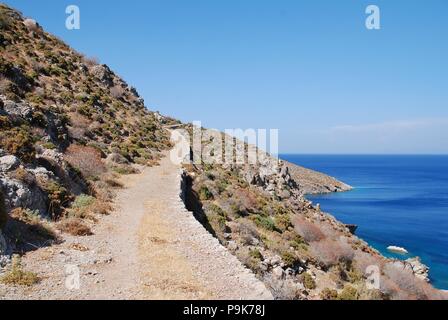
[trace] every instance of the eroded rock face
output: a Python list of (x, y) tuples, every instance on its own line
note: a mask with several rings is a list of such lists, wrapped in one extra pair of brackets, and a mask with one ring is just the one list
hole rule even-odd
[(28, 186), (23, 183), (5, 176), (0, 175), (0, 187), (4, 191), (5, 199), (5, 203), (8, 210), (19, 207), (28, 208), (32, 208), (39, 211), (42, 215), (46, 215), (46, 198), (42, 191), (36, 186)]
[(280, 160), (267, 155), (259, 154), (259, 161), (257, 165), (249, 165), (244, 168), (244, 174), (245, 179), (249, 184), (259, 186), (265, 191), (282, 199), (288, 199), (299, 196), (298, 186), (292, 178), (289, 172), (289, 168)]
[(428, 267), (422, 263), (419, 257), (417, 257), (406, 260), (406, 262), (409, 269), (410, 267), (416, 277), (423, 280), (427, 282), (430, 282), (429, 275), (429, 267)]
[(22, 118), (28, 121), (32, 121), (32, 117), (35, 109), (26, 103), (22, 102), (16, 102), (9, 100), (4, 96), (0, 96), (0, 100), (2, 101), (3, 106), (3, 110), (6, 114)]
[(397, 268), (411, 273), (416, 277), (426, 282), (430, 282), (429, 273), (429, 267), (428, 267), (422, 263), (420, 258), (418, 257), (414, 257), (416, 258), (411, 258), (404, 261), (398, 260), (392, 261), (392, 265)]
[(104, 84), (109, 87), (113, 86), (113, 74), (109, 67), (106, 65), (98, 65), (91, 68), (90, 73), (97, 78)]

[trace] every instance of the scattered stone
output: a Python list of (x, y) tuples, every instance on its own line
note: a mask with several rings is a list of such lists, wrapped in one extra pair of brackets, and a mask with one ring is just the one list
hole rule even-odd
[(285, 271), (279, 266), (277, 267), (275, 267), (272, 272), (273, 276), (277, 279), (283, 279), (285, 276)]
[(6, 172), (14, 170), (20, 165), (20, 162), (18, 158), (12, 155), (8, 155), (0, 158), (0, 172)]

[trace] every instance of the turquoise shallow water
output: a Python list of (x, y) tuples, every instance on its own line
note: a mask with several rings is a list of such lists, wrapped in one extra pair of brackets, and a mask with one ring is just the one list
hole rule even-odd
[[(402, 259), (406, 259), (413, 256), (420, 256), (425, 264), (431, 268), (430, 276), (433, 284), (440, 289), (448, 289), (448, 156), (380, 156), (304, 155), (281, 155), (283, 159), (333, 176), (355, 187), (352, 192), (307, 197), (314, 202), (321, 204), (323, 210), (332, 214), (343, 222), (360, 226), (356, 234), (387, 256)], [(386, 249), (390, 244), (406, 248), (411, 253), (407, 256), (392, 254)]]

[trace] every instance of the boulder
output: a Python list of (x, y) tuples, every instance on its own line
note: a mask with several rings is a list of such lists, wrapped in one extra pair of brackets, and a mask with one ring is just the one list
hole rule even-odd
[(6, 172), (14, 170), (20, 165), (20, 162), (18, 158), (12, 155), (8, 155), (0, 158), (0, 172)]
[(0, 186), (3, 190), (5, 198), (5, 203), (8, 210), (19, 207), (26, 208), (30, 208), (34, 210), (38, 210), (40, 214), (45, 215), (47, 214), (46, 197), (44, 193), (38, 187), (33, 185), (31, 186), (26, 185), (23, 183), (5, 176), (0, 175)]
[(31, 19), (27, 18), (29, 19), (25, 19), (23, 23), (30, 31), (36, 31), (40, 29), (40, 27), (39, 25), (35, 20)]
[(109, 87), (113, 87), (113, 74), (109, 67), (106, 65), (96, 65), (90, 69), (91, 74), (97, 78), (104, 84)]
[(285, 276), (285, 272), (282, 267), (278, 266), (279, 267), (275, 267), (272, 271), (273, 276), (277, 279), (279, 279), (279, 280), (284, 278)]
[(418, 257), (414, 257), (416, 258), (412, 258), (405, 261), (412, 271), (416, 277), (423, 280), (427, 282), (430, 282), (429, 275), (429, 267), (425, 265), (422, 263), (420, 258)]

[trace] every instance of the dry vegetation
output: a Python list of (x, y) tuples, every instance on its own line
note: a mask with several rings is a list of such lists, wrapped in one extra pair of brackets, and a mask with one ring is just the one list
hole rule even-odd
[(0, 277), (0, 282), (7, 285), (31, 286), (39, 282), (39, 277), (34, 273), (29, 271), (25, 271), (22, 267), (20, 257), (16, 255), (13, 257), (9, 272), (8, 270), (4, 275)]
[[(413, 274), (396, 266), (349, 232), (347, 228), (330, 216), (311, 206), (304, 199), (295, 207), (288, 201), (282, 201), (275, 195), (266, 192), (261, 188), (246, 182), (244, 177), (246, 173), (244, 166), (233, 166), (229, 168), (206, 165), (199, 166), (185, 165), (186, 170), (190, 173), (192, 187), (189, 193), (188, 202), (189, 209), (194, 211), (198, 219), (249, 268), (259, 276), (278, 299), (368, 300), (387, 299), (439, 299), (444, 297), (429, 284), (416, 278)], [(380, 290), (372, 290), (367, 287), (367, 270), (368, 266), (378, 266), (382, 272)], [(280, 276), (277, 264), (272, 262), (273, 257), (281, 261), (280, 265), (284, 273)]]
[[(19, 13), (0, 3), (0, 149), (3, 154), (17, 157), (21, 164), (16, 168), (0, 173), (7, 183), (0, 183), (0, 228), (13, 246), (13, 252), (22, 253), (34, 247), (46, 245), (59, 238), (53, 228), (74, 235), (84, 236), (92, 233), (90, 228), (100, 216), (110, 213), (115, 189), (122, 187), (118, 177), (122, 174), (136, 173), (135, 165), (155, 165), (160, 158), (161, 152), (170, 147), (168, 134), (159, 118), (145, 108), (144, 102), (135, 90), (97, 59), (84, 57), (57, 38), (47, 33), (33, 20), (25, 18)], [(29, 192), (32, 201), (11, 201), (14, 191), (16, 183)], [(14, 277), (23, 275), (16, 266)]]

